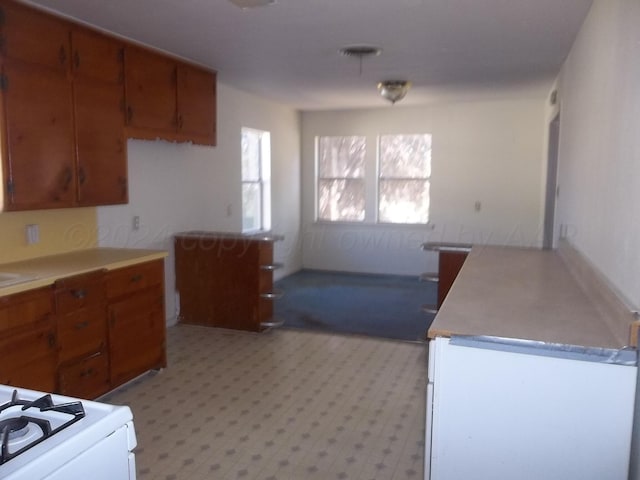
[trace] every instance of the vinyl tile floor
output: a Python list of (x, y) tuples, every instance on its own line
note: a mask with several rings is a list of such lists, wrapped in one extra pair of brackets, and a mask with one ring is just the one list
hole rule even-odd
[(296, 330), (280, 330), (257, 334), (194, 326), (179, 325), (168, 329), (168, 368), (158, 373), (145, 375), (100, 400), (110, 403), (129, 405), (133, 411), (138, 443), (136, 459), (139, 480), (217, 479), (224, 480), (321, 480), (329, 479), (388, 480), (415, 480), (423, 478), (425, 401), (427, 346), (423, 344)]

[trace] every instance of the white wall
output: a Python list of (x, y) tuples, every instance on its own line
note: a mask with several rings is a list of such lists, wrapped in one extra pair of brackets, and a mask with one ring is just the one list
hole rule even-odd
[[(285, 241), (275, 243), (275, 260), (285, 263), (285, 269), (277, 271), (278, 277), (299, 270), (301, 263), (301, 253), (298, 240), (300, 224), (300, 120), (296, 111), (224, 85), (218, 84), (218, 143), (216, 147), (208, 147), (157, 141), (128, 140), (129, 175), (129, 205), (98, 207), (99, 246), (164, 249), (170, 252), (165, 266), (167, 318), (170, 323), (175, 320), (175, 275), (172, 238), (173, 233), (192, 229), (237, 232), (241, 231), (241, 168), (240, 133), (243, 126), (250, 127), (271, 132), (272, 186), (272, 231), (285, 235)], [(132, 217), (140, 215), (141, 229), (133, 232)]]
[[(302, 116), (303, 232), (303, 267), (332, 270), (415, 275), (425, 271), (437, 271), (437, 255), (423, 253), (418, 247), (425, 241), (443, 241), (482, 244), (537, 246), (541, 245), (541, 229), (543, 218), (543, 145), (545, 122), (546, 89), (522, 89), (519, 95), (511, 89), (507, 97), (444, 103), (421, 107), (404, 107), (400, 105), (364, 110), (304, 112)], [(385, 133), (431, 133), (433, 141), (430, 226), (339, 225), (315, 222), (315, 163), (314, 140), (317, 135), (364, 135), (374, 143), (376, 135)], [(475, 212), (475, 201), (481, 201), (481, 212)]]
[(595, 2), (561, 71), (560, 84), (561, 120), (560, 131), (558, 220), (565, 226), (568, 239), (608, 278), (632, 307), (640, 308), (640, 148), (640, 0), (608, 0)]

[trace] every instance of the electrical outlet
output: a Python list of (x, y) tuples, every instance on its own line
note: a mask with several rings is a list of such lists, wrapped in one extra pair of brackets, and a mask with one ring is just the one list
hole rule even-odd
[(232, 213), (232, 204), (228, 204), (226, 208), (226, 215), (227, 217), (231, 217)]
[(481, 203), (480, 201), (476, 201), (474, 205), (474, 208), (476, 212), (480, 212), (481, 210)]
[(137, 215), (133, 217), (132, 223), (132, 227), (134, 231), (138, 231), (140, 228), (140, 216), (137, 216)]
[(38, 224), (30, 224), (25, 226), (26, 240), (27, 244), (30, 245), (38, 243), (40, 241), (39, 226)]

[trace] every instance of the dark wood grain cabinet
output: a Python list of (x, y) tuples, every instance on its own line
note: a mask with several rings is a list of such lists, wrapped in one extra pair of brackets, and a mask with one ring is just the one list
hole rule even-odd
[(442, 305), (455, 280), (465, 261), (468, 255), (468, 251), (453, 251), (441, 250), (439, 253), (438, 265), (439, 263), (438, 296), (438, 309)]
[(6, 0), (0, 2), (2, 49), (2, 98), (4, 114), (3, 170), (5, 174), (4, 197), (6, 210), (23, 210), (123, 203), (127, 202), (127, 172), (124, 130), (122, 59), (122, 46), (114, 39), (87, 30), (60, 19)]
[(72, 61), (75, 126), (75, 139), (77, 159), (77, 204), (81, 206), (116, 204), (128, 203), (127, 163), (126, 140), (124, 133), (123, 45), (112, 38), (83, 29), (75, 28), (72, 32)]
[(57, 280), (52, 286), (0, 297), (0, 383), (49, 392), (55, 392), (75, 397), (93, 399), (151, 369), (166, 367), (166, 352), (163, 280), (164, 276), (163, 259), (108, 271), (98, 270)]
[(128, 202), (126, 138), (163, 139), (207, 145), (216, 145), (216, 73), (159, 53), (126, 43), (116, 38), (60, 18), (12, 0), (0, 0), (0, 106), (3, 124), (2, 154), (4, 210), (25, 210), (120, 204)]
[(58, 361), (58, 391), (66, 395), (83, 398), (95, 398), (107, 392), (111, 386), (108, 367), (107, 329), (105, 274), (103, 270), (66, 278), (54, 283), (54, 293), (57, 317)]
[(175, 236), (176, 278), (176, 286), (180, 299), (180, 321), (184, 323), (253, 331), (260, 331), (272, 326), (276, 326), (278, 322), (273, 319), (273, 301), (282, 293), (273, 290), (273, 269), (278, 266), (273, 263), (273, 247), (274, 237), (220, 235), (191, 233), (187, 233)]
[(0, 384), (4, 384), (50, 392), (56, 390), (56, 369), (57, 347), (53, 297), (50, 288), (42, 288), (16, 294), (0, 297), (0, 350), (2, 357), (0, 364)]
[(151, 369), (166, 368), (166, 331), (164, 311), (164, 284), (163, 261), (159, 260), (111, 271), (107, 274), (108, 320), (110, 375), (112, 384), (119, 385)]
[(139, 47), (127, 46), (125, 50), (125, 77), (127, 132), (130, 137), (148, 139), (161, 138), (173, 141), (191, 141), (196, 144), (215, 145), (216, 141), (216, 76), (213, 72), (196, 67)]

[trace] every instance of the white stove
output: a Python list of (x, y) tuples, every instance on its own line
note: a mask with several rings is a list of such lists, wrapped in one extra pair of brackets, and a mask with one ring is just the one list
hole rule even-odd
[(136, 480), (134, 450), (137, 443), (130, 409), (125, 406), (114, 406), (97, 402), (0, 385), (0, 479), (7, 480), (115, 480)]

